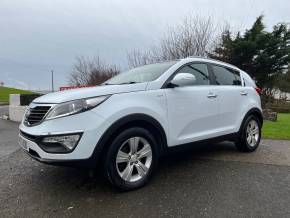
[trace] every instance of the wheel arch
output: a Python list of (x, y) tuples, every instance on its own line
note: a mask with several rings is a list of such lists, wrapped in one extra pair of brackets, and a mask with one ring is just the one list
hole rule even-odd
[(107, 129), (98, 142), (91, 157), (92, 164), (97, 164), (99, 160), (103, 157), (108, 147), (107, 145), (123, 130), (127, 128), (134, 127), (141, 127), (147, 129), (151, 133), (152, 133), (155, 138), (160, 145), (158, 148), (159, 153), (162, 154), (165, 150), (167, 146), (167, 140), (165, 131), (161, 124), (153, 117), (149, 115), (136, 113), (137, 114), (131, 114), (119, 119), (115, 122)]
[(251, 115), (253, 115), (257, 117), (259, 120), (262, 127), (263, 123), (263, 116), (262, 111), (258, 108), (253, 108), (249, 110), (245, 115), (242, 121), (240, 126), (239, 133), (240, 133), (242, 129), (247, 118), (248, 117)]

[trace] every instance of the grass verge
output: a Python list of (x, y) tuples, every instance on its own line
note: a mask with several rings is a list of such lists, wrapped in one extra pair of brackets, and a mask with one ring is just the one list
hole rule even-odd
[(278, 118), (277, 122), (268, 121), (264, 121), (264, 123), (262, 131), (262, 136), (263, 138), (274, 139), (279, 139), (290, 140), (290, 114), (278, 113)]
[(17, 89), (13, 88), (5, 87), (0, 87), (0, 102), (9, 102), (9, 94), (32, 94), (34, 93), (29, 91)]

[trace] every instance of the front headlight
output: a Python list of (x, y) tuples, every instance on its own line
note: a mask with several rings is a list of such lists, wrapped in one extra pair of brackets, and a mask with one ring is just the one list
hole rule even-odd
[(95, 107), (103, 102), (111, 96), (109, 95), (105, 95), (107, 96), (102, 96), (91, 98), (84, 99), (80, 99), (64, 103), (57, 105), (49, 112), (45, 119), (48, 120), (57, 118), (67, 116), (78, 113), (86, 111), (91, 109)]

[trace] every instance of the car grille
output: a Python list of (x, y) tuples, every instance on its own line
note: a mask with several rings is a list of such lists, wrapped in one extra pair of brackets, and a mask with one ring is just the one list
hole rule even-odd
[(43, 119), (51, 107), (52, 106), (37, 106), (33, 108), (29, 108), (27, 112), (26, 111), (25, 120), (25, 124), (29, 126), (36, 125), (40, 123)]

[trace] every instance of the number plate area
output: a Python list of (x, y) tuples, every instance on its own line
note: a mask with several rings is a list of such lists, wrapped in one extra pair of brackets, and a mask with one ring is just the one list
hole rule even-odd
[(19, 143), (19, 144), (23, 149), (28, 150), (27, 141), (20, 136), (19, 137), (18, 141)]

